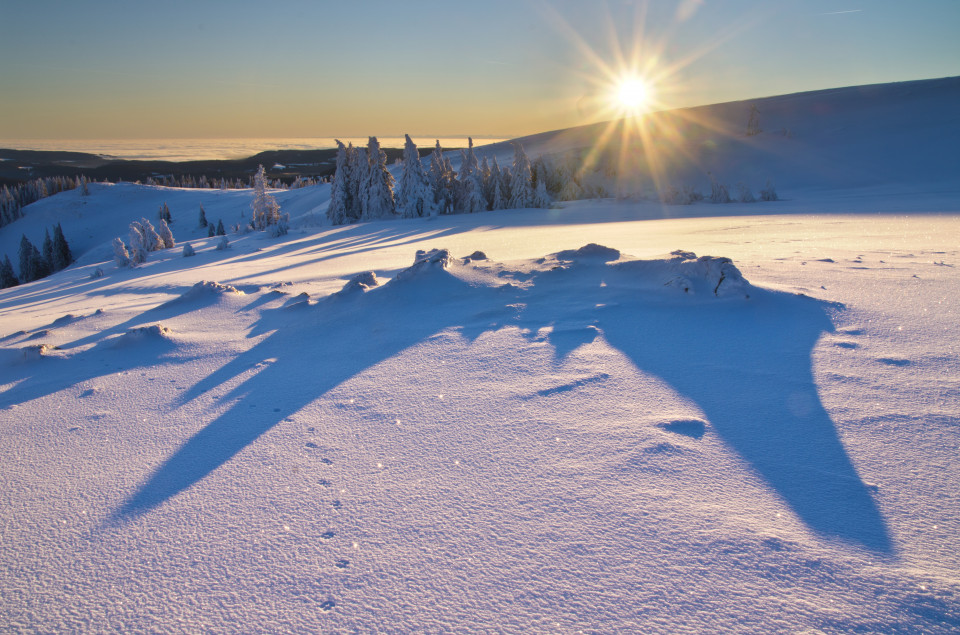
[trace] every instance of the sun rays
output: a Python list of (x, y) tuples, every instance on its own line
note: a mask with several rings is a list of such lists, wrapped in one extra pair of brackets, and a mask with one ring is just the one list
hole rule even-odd
[(579, 97), (578, 106), (584, 119), (606, 123), (604, 129), (583, 159), (581, 169), (586, 172), (597, 168), (599, 162), (615, 159), (619, 194), (651, 186), (659, 193), (667, 185), (669, 166), (680, 161), (698, 163), (697, 139), (731, 135), (730, 127), (689, 110), (670, 110), (676, 107), (675, 100), (691, 89), (683, 71), (750, 26), (754, 20), (742, 20), (740, 28), (720, 34), (677, 59), (670, 55), (669, 45), (682, 23), (694, 14), (701, 2), (684, 2), (667, 27), (660, 26), (655, 35), (647, 32), (648, 3), (638, 4), (631, 25), (617, 24), (608, 7), (601, 6), (605, 13), (604, 50), (590, 43), (582, 33), (549, 7), (544, 10), (560, 32), (574, 47), (578, 54), (577, 68), (570, 69), (572, 80), (586, 87), (586, 95)]

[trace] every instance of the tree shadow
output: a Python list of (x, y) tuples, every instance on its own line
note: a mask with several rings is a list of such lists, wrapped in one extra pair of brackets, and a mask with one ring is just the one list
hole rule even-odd
[(473, 285), (442, 269), (424, 271), (411, 279), (399, 276), (384, 288), (330, 296), (315, 304), (265, 310), (253, 332), (273, 333), (183, 394), (184, 404), (256, 368), (260, 369), (222, 397), (233, 404), (171, 455), (110, 518), (115, 523), (146, 513), (205, 478), (278, 423), (356, 375), (443, 330), (456, 327), (468, 339), (507, 325), (519, 326), (533, 338), (546, 338), (560, 358), (600, 336), (630, 358), (639, 370), (660, 378), (702, 408), (713, 430), (754, 469), (814, 532), (889, 554), (893, 548), (880, 512), (855, 470), (819, 397), (811, 368), (811, 352), (822, 334), (833, 329), (825, 303), (808, 298), (749, 287), (750, 298), (689, 298), (678, 290), (637, 289), (635, 270), (600, 264), (576, 265), (516, 274), (524, 286)]
[[(115, 523), (141, 515), (202, 480), (274, 426), (354, 376), (451, 325), (466, 320), (475, 309), (478, 293), (493, 294), (493, 289), (477, 289), (440, 269), (422, 272), (419, 280), (397, 280), (371, 294), (358, 290), (351, 294), (329, 296), (314, 305), (293, 304), (287, 307), (265, 310), (253, 328), (254, 333), (272, 333), (250, 349), (196, 384), (181, 397), (181, 406), (255, 368), (260, 370), (221, 397), (233, 405), (197, 433), (152, 473), (144, 483), (115, 511), (110, 520)], [(444, 311), (436, 310), (439, 303), (444, 305)], [(397, 328), (398, 318), (404, 327)]]

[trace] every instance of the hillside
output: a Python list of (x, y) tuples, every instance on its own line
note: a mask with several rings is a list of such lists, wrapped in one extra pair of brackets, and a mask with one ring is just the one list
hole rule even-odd
[[(665, 205), (650, 197), (573, 201), (555, 207), (329, 226), (324, 221), (329, 185), (274, 193), (294, 228), (280, 240), (261, 233), (232, 234), (224, 251), (196, 225), (199, 209), (229, 225), (249, 217), (251, 192), (171, 189), (128, 184), (92, 186), (90, 197), (68, 191), (30, 205), (24, 218), (0, 229), (0, 255), (59, 221), (79, 258), (72, 267), (42, 280), (0, 292), (0, 623), (12, 631), (423, 632), (955, 632), (960, 626), (960, 420), (960, 183), (956, 78), (786, 96), (656, 115), (664, 179), (704, 187), (707, 170), (729, 182), (775, 179), (783, 200), (765, 203)], [(163, 201), (172, 209), (174, 235), (198, 253), (185, 259), (179, 247), (155, 253), (137, 268), (116, 268), (108, 243), (140, 215), (153, 218)], [(583, 152), (596, 144), (604, 124), (523, 138), (530, 156)], [(745, 103), (758, 104), (763, 134), (741, 136)], [(477, 149), (507, 162), (513, 150), (505, 145)]]

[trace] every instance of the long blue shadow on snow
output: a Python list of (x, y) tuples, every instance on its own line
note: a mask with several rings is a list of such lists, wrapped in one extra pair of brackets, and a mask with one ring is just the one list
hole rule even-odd
[[(399, 281), (368, 295), (361, 292), (346, 298), (331, 296), (312, 306), (296, 306), (265, 311), (253, 333), (276, 332), (194, 386), (181, 398), (184, 404), (260, 366), (258, 371), (220, 399), (234, 405), (197, 433), (160, 466), (112, 516), (111, 521), (118, 522), (148, 512), (206, 477), (280, 422), (350, 378), (453, 324), (461, 323), (476, 309), (477, 290), (440, 270), (425, 272), (429, 280)], [(397, 312), (384, 306), (403, 311), (403, 329), (396, 329)], [(436, 309), (440, 301), (446, 306), (444, 312)], [(479, 290), (491, 294), (495, 290)]]
[[(604, 267), (549, 271), (537, 274), (528, 288), (496, 289), (470, 286), (443, 271), (429, 272), (430, 279), (395, 281), (386, 288), (348, 298), (332, 297), (313, 306), (266, 311), (257, 330), (276, 332), (198, 384), (184, 397), (187, 402), (264, 363), (260, 370), (223, 398), (237, 401), (166, 460), (114, 514), (116, 522), (145, 513), (202, 480), (282, 420), (355, 375), (448, 327), (459, 326), (468, 338), (509, 323), (531, 328), (552, 325), (551, 343), (564, 355), (599, 332), (643, 371), (661, 378), (701, 407), (715, 433), (736, 450), (813, 531), (889, 554), (893, 547), (879, 510), (856, 472), (819, 397), (811, 370), (811, 352), (821, 334), (833, 328), (824, 303), (803, 297), (752, 288), (751, 299), (713, 299), (695, 302), (637, 302), (637, 291), (619, 274)], [(482, 306), (506, 317), (500, 324), (477, 320)], [(397, 311), (402, 311), (403, 329), (396, 329)], [(556, 297), (571, 299), (558, 307)], [(579, 293), (567, 293), (572, 281)], [(525, 305), (519, 316), (512, 307)]]

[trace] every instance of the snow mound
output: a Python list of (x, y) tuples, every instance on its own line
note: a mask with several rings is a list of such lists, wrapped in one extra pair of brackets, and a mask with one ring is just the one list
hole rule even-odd
[(474, 260), (488, 260), (488, 258), (484, 252), (477, 250), (463, 259), (465, 263), (470, 262)]
[(217, 297), (230, 295), (235, 296), (244, 296), (244, 292), (230, 285), (224, 285), (214, 281), (201, 281), (193, 285), (193, 286), (178, 297), (166, 303), (163, 306), (189, 301), (210, 300)]
[(47, 344), (41, 344), (37, 345), (33, 345), (22, 348), (22, 361), (34, 361), (39, 360), (48, 355), (52, 351), (59, 350), (59, 347)]
[(80, 318), (72, 314), (67, 314), (56, 319), (52, 322), (51, 326), (58, 327), (70, 324), (76, 321)]
[(406, 280), (423, 274), (427, 272), (444, 270), (448, 269), (451, 264), (453, 259), (448, 249), (432, 249), (428, 251), (420, 250), (416, 251), (414, 264), (407, 268), (401, 271), (395, 276), (394, 280)]
[(573, 261), (591, 260), (602, 262), (609, 262), (618, 260), (621, 255), (619, 250), (594, 243), (590, 243), (578, 249), (574, 250), (566, 250), (556, 253), (555, 257), (560, 260)]
[(114, 344), (115, 347), (124, 347), (141, 343), (150, 342), (163, 342), (170, 341), (172, 335), (172, 331), (164, 325), (158, 323), (152, 325), (133, 328), (117, 338)]
[(356, 292), (362, 292), (381, 285), (374, 271), (366, 271), (353, 276), (336, 295), (341, 296), (352, 294)]
[(751, 286), (730, 258), (707, 256), (698, 257), (692, 252), (678, 250), (671, 253), (671, 258), (652, 260), (639, 260), (622, 262), (612, 265), (619, 270), (632, 274), (638, 274), (665, 287), (676, 289), (686, 294), (701, 295), (712, 295), (717, 297), (738, 296), (749, 298)]

